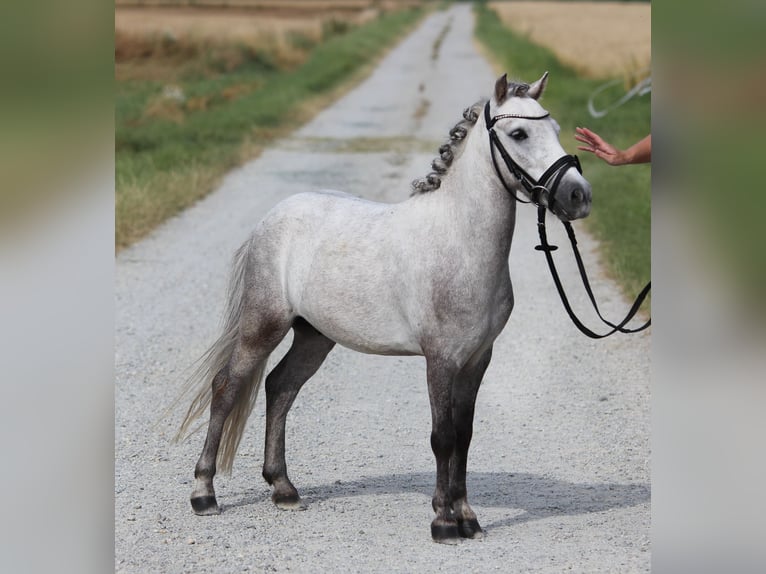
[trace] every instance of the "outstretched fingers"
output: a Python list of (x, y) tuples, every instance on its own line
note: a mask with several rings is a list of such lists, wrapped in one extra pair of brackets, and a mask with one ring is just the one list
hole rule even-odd
[(612, 165), (617, 165), (621, 163), (620, 154), (619, 150), (604, 140), (596, 133), (586, 128), (576, 127), (574, 138), (578, 141), (587, 145), (583, 146), (578, 146), (578, 150), (584, 151), (592, 153), (609, 164)]

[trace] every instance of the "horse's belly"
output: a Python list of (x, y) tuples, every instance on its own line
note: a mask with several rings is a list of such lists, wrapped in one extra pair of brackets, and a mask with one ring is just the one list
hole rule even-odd
[(360, 308), (345, 304), (341, 298), (333, 301), (325, 301), (320, 309), (305, 301), (297, 311), (300, 315), (325, 336), (348, 348), (364, 353), (384, 355), (418, 355), (423, 353), (410, 327), (393, 312), (390, 307), (379, 305), (373, 308)]
[(376, 340), (371, 338), (367, 339), (356, 336), (344, 337), (343, 334), (333, 339), (343, 346), (359, 352), (370, 354), (395, 356), (414, 355), (423, 355), (419, 345), (411, 341), (403, 340), (396, 341), (392, 338), (387, 340), (380, 339)]
[(326, 336), (342, 345), (361, 352), (386, 355), (419, 354), (420, 348), (415, 332), (402, 308), (397, 292), (384, 282), (376, 281), (374, 276), (365, 274), (354, 276), (350, 274), (337, 276), (328, 274), (312, 277), (304, 283), (299, 296), (292, 297), (295, 312)]

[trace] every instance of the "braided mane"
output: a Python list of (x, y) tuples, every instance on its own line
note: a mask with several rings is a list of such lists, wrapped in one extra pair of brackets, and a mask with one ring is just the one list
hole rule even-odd
[(482, 110), (487, 100), (482, 100), (463, 110), (463, 120), (459, 121), (449, 132), (449, 140), (439, 147), (439, 157), (435, 158), (431, 165), (433, 171), (424, 177), (413, 180), (411, 184), (413, 189), (412, 195), (430, 192), (439, 188), (441, 184), (441, 176), (447, 172), (457, 154), (461, 148), (468, 133), (477, 121)]
[[(431, 166), (433, 171), (421, 178), (413, 180), (411, 184), (413, 190), (411, 196), (437, 190), (441, 184), (441, 176), (446, 174), (454, 159), (458, 154), (470, 129), (475, 125), (487, 101), (486, 99), (482, 99), (463, 111), (463, 119), (456, 124), (449, 132), (449, 140), (438, 149), (439, 156), (433, 160)], [(530, 86), (524, 83), (510, 82), (507, 85), (507, 91), (503, 95), (503, 99), (513, 96), (526, 97)]]

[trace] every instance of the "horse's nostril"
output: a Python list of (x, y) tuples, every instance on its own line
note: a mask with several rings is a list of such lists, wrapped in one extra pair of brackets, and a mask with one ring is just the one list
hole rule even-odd
[(583, 202), (584, 198), (584, 192), (581, 187), (580, 189), (579, 187), (574, 189), (571, 193), (570, 200), (571, 198), (572, 203), (579, 203)]

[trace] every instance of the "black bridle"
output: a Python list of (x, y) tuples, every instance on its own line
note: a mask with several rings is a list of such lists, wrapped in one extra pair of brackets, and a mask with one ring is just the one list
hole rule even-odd
[[(600, 339), (618, 332), (625, 333), (634, 333), (646, 329), (651, 323), (651, 318), (638, 328), (626, 328), (625, 325), (632, 320), (651, 289), (651, 280), (641, 291), (624, 319), (616, 325), (603, 317), (598, 307), (588, 279), (573, 229), (569, 221), (562, 221), (570, 241), (584, 287), (597, 315), (611, 330), (602, 334), (595, 333), (583, 324), (575, 314), (567, 298), (553, 259), (552, 252), (559, 248), (548, 242), (545, 221), (547, 210), (553, 210), (558, 185), (568, 169), (574, 166), (581, 175), (582, 169), (577, 156), (567, 154), (558, 159), (536, 180), (527, 173), (510, 155), (502, 144), (494, 128), (495, 123), (501, 119), (512, 118), (539, 120), (549, 117), (548, 113), (537, 116), (528, 116), (513, 114), (504, 114), (491, 117), (489, 110), (490, 105), (488, 101), (484, 108), (485, 121), (489, 136), (492, 161), (496, 172), (503, 186), (515, 201), (522, 203), (533, 203), (538, 209), (538, 231), (541, 243), (534, 248), (544, 253), (553, 279), (565, 309), (576, 327), (584, 334), (591, 338)], [(497, 161), (495, 150), (498, 151), (509, 171), (522, 185), (530, 197), (529, 201), (521, 200), (504, 178)]]
[[(504, 114), (491, 117), (489, 110), (489, 101), (484, 108), (485, 123), (489, 132), (491, 155), (496, 172), (507, 192), (518, 202), (545, 206), (552, 209), (555, 202), (555, 195), (559, 183), (569, 167), (574, 167), (582, 174), (581, 165), (576, 155), (565, 155), (557, 160), (536, 180), (531, 176), (514, 160), (503, 146), (494, 128), (495, 123), (501, 119), (514, 118), (533, 120), (539, 120), (547, 118), (551, 114), (547, 113), (537, 116), (528, 116), (517, 114)], [(514, 177), (521, 183), (531, 199), (529, 202), (519, 198), (505, 180), (499, 167), (495, 153), (498, 150), (506, 166)]]

